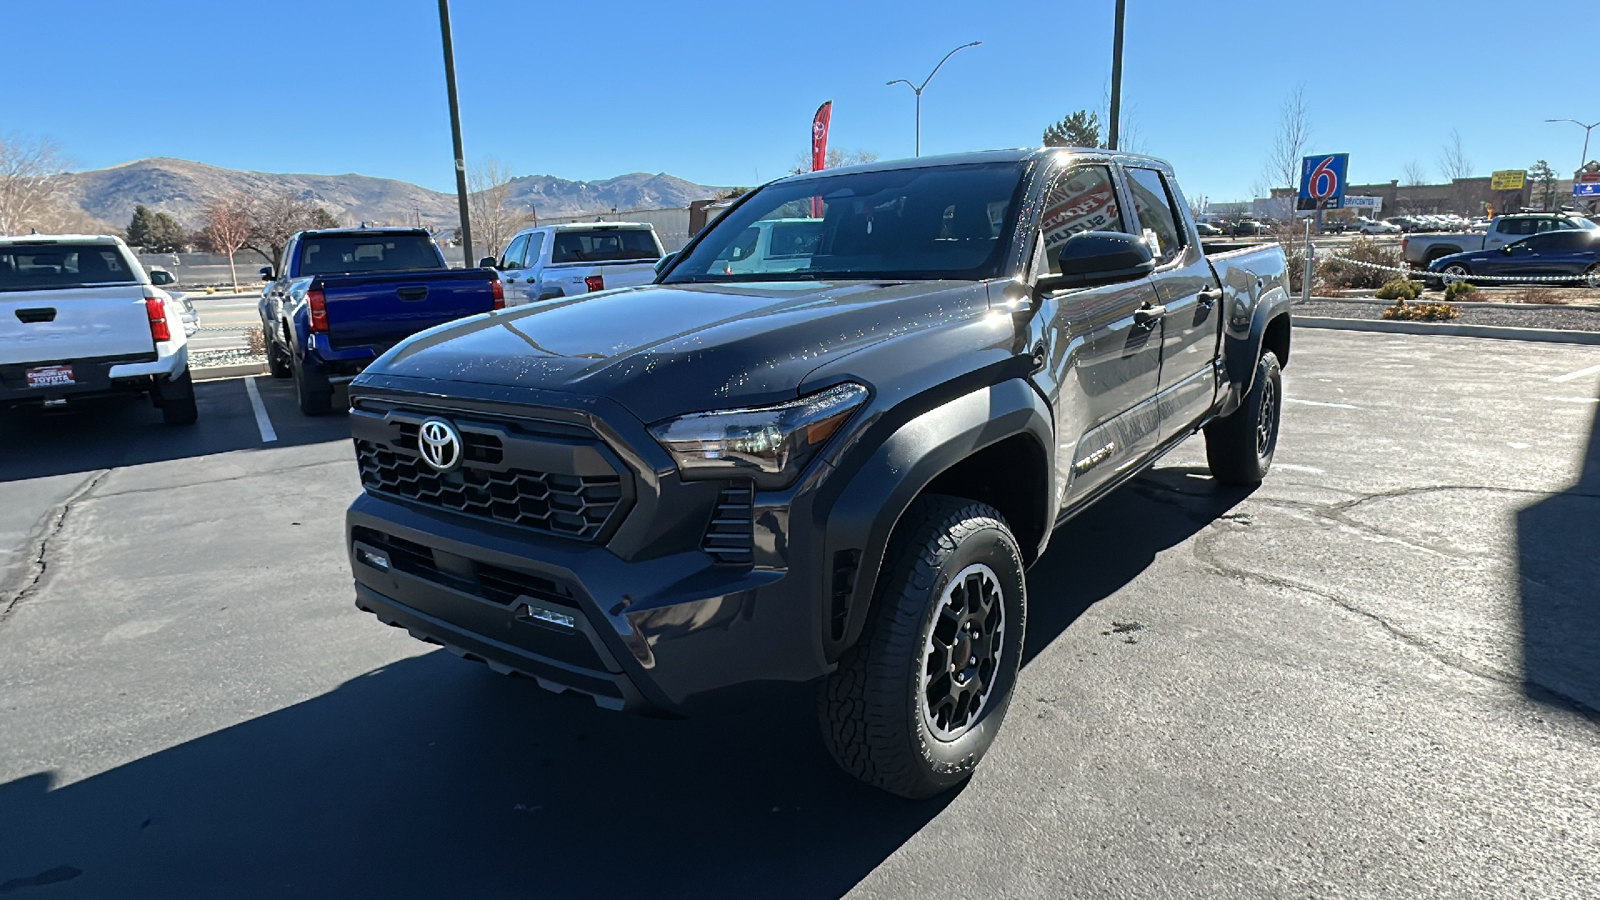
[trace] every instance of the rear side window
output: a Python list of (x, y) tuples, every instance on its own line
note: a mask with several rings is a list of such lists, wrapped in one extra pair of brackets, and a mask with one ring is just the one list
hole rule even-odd
[(397, 271), (440, 268), (441, 264), (438, 253), (430, 238), (424, 235), (356, 234), (341, 234), (309, 235), (301, 239), (299, 247), (299, 273), (305, 276)]
[(1128, 167), (1129, 187), (1132, 194), (1138, 221), (1158, 266), (1176, 260), (1183, 247), (1183, 238), (1174, 209), (1175, 205), (1160, 173), (1154, 170)]
[(630, 260), (651, 261), (658, 260), (660, 256), (650, 232), (645, 230), (599, 229), (592, 231), (560, 231), (555, 233), (552, 249), (552, 264)]
[(122, 284), (134, 282), (136, 277), (116, 247), (105, 245), (74, 245), (53, 244), (41, 246), (22, 246), (0, 247), (0, 291), (28, 290), (103, 284)]
[(1535, 233), (1535, 220), (1529, 219), (1510, 219), (1502, 221), (1499, 229), (1502, 234), (1511, 235), (1527, 235)]

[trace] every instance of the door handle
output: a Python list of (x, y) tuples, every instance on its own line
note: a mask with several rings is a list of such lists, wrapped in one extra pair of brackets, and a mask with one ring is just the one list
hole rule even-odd
[(1147, 330), (1153, 330), (1167, 312), (1166, 307), (1162, 305), (1140, 307), (1134, 314), (1134, 326)]
[(1200, 306), (1209, 310), (1223, 297), (1223, 290), (1219, 288), (1199, 291), (1198, 300)]

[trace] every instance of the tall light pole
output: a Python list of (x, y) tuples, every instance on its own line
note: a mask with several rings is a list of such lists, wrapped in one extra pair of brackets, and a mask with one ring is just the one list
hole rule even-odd
[(920, 157), (920, 100), (923, 91), (942, 65), (952, 56), (960, 50), (980, 45), (982, 41), (974, 41), (957, 47), (948, 52), (934, 68), (920, 86), (905, 79), (898, 79), (887, 82), (886, 85), (891, 86), (897, 83), (904, 83), (913, 90), (915, 95), (916, 109), (915, 156)]
[(1116, 0), (1115, 9), (1114, 32), (1108, 132), (1108, 150), (1118, 150), (1120, 123), (1121, 89), (1125, 6), (1125, 0)]
[(1582, 156), (1578, 170), (1581, 170), (1588, 161), (1588, 148), (1590, 133), (1593, 129), (1600, 126), (1600, 122), (1592, 124), (1585, 124), (1577, 120), (1569, 119), (1550, 119), (1544, 120), (1548, 123), (1552, 123), (1569, 122), (1580, 126), (1585, 129), (1585, 137), (1583, 147)]
[(473, 257), (468, 194), (453, 55), (453, 44), (449, 19), (448, 0), (439, 0), (439, 12), (449, 109), (453, 136), (454, 161), (458, 195), (460, 223), (465, 267), (470, 268), (476, 266)]

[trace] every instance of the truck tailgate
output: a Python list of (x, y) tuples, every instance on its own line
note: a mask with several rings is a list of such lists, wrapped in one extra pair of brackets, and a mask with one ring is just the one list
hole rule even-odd
[(471, 315), (489, 312), (494, 308), (493, 289), (494, 275), (484, 269), (403, 272), (353, 276), (329, 276), (319, 278), (326, 305), (330, 344), (336, 348), (364, 346), (384, 348), (422, 330)]
[(546, 268), (541, 289), (548, 290), (551, 286), (558, 287), (569, 296), (588, 292), (587, 279), (591, 276), (599, 275), (603, 281), (603, 289), (637, 286), (652, 283), (655, 277), (655, 262), (589, 263), (569, 266), (555, 265)]
[(59, 362), (81, 359), (148, 355), (154, 359), (155, 351), (142, 287), (137, 284), (0, 293), (0, 365)]

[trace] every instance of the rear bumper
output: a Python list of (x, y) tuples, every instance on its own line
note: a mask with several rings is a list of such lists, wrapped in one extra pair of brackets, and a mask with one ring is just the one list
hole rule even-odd
[[(121, 394), (150, 389), (155, 379), (178, 377), (187, 366), (186, 344), (163, 344), (158, 354), (56, 360), (0, 366), (0, 403), (8, 405), (39, 403), (50, 400), (80, 399)], [(73, 372), (73, 383), (30, 387), (26, 376), (27, 369), (52, 365), (71, 365)]]

